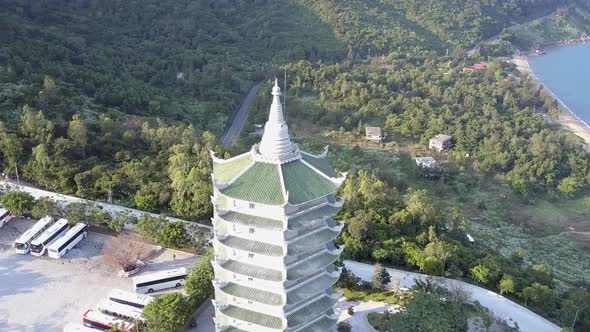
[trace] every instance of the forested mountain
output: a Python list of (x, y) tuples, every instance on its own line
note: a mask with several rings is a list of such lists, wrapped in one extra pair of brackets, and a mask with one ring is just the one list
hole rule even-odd
[[(341, 57), (344, 49), (329, 28), (300, 6), (289, 1), (193, 1), (185, 0), (170, 2), (154, 1), (74, 1), (52, 0), (48, 1), (0, 1), (0, 43), (4, 46), (0, 54), (3, 87), (2, 114), (4, 120), (24, 103), (41, 108), (48, 117), (64, 120), (79, 112), (86, 113), (112, 107), (128, 114), (187, 120), (198, 127), (220, 129), (222, 118), (230, 113), (249, 83), (265, 73), (277, 62), (299, 59), (320, 60), (334, 60)], [(37, 100), (37, 90), (46, 75), (58, 82), (58, 98)]]

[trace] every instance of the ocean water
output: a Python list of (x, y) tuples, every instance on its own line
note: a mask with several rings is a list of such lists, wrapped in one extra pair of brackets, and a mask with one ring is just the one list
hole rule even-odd
[(582, 44), (572, 45), (548, 49), (546, 54), (542, 56), (528, 58), (531, 69), (547, 88), (569, 108), (573, 112), (588, 125), (590, 125), (590, 43)]

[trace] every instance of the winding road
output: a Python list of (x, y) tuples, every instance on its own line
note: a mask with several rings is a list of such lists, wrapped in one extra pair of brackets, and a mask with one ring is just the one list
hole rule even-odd
[(244, 126), (247, 119), (249, 107), (261, 86), (262, 86), (263, 82), (257, 82), (252, 88), (248, 94), (242, 102), (239, 109), (234, 118), (230, 127), (226, 130), (221, 139), (221, 143), (224, 147), (229, 148), (233, 143), (235, 138), (239, 136)]
[[(490, 310), (495, 317), (503, 320), (513, 327), (517, 325), (522, 332), (559, 332), (561, 328), (537, 314), (497, 293), (462, 281), (439, 277), (434, 277), (439, 284), (449, 289), (460, 289), (468, 293), (471, 301), (477, 301), (484, 307)], [(427, 275), (395, 269), (387, 269), (392, 278), (392, 284), (397, 277), (400, 281), (401, 287), (407, 288), (411, 288), (417, 279), (430, 277)], [(374, 266), (358, 262), (346, 260), (344, 263), (346, 267), (356, 275), (364, 280), (371, 281), (373, 273)]]

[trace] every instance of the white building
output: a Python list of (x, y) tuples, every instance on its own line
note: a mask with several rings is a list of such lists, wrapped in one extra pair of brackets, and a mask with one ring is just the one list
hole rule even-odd
[(346, 174), (336, 175), (326, 159), (327, 150), (320, 155), (313, 155), (300, 150), (290, 139), (280, 99), (281, 91), (276, 81), (272, 92), (273, 100), (261, 143), (254, 145), (250, 152), (225, 160), (218, 159), (212, 154), (214, 167), (213, 176), (214, 193), (212, 199), (214, 207), (214, 249), (216, 330), (228, 332), (268, 332), (289, 331), (322, 332), (335, 330), (337, 319), (332, 308), (340, 296), (333, 290), (341, 271), (333, 265), (343, 250), (332, 243), (344, 227), (334, 221), (333, 217), (341, 208), (344, 202), (336, 199), (334, 194), (344, 181)]

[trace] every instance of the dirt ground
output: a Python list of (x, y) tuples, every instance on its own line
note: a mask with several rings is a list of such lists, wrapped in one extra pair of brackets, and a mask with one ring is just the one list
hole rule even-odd
[[(11, 243), (24, 231), (34, 224), (34, 220), (13, 220), (0, 229), (0, 332), (46, 332), (61, 331), (66, 322), (81, 322), (81, 315), (88, 309), (95, 309), (97, 304), (113, 287), (131, 291), (132, 280), (117, 277), (116, 272), (103, 266), (102, 247), (109, 236), (91, 232), (88, 237), (61, 259), (57, 260), (46, 257), (35, 257), (31, 255), (22, 255), (15, 253)], [(199, 257), (187, 253), (169, 250), (163, 250), (153, 257), (141, 273), (192, 265)]]

